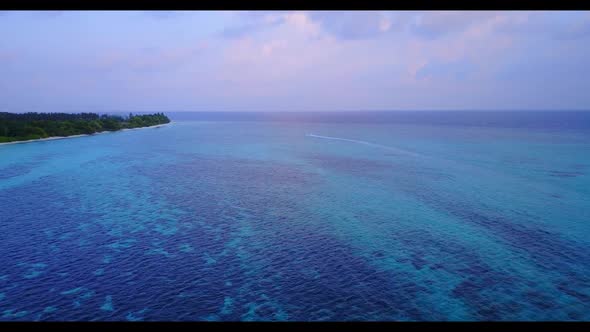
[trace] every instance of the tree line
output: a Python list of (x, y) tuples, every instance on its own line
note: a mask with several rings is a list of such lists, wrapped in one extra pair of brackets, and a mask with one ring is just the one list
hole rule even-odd
[(18, 114), (14, 113), (0, 112), (0, 143), (44, 138), (60, 136), (61, 137), (84, 134), (92, 134), (105, 131), (115, 131), (123, 129), (145, 127), (162, 124), (169, 123), (170, 119), (162, 113), (158, 113), (146, 115), (134, 115), (130, 112), (128, 116), (111, 115), (90, 113), (79, 113), (75, 114), (67, 113), (39, 113), (33, 112)]

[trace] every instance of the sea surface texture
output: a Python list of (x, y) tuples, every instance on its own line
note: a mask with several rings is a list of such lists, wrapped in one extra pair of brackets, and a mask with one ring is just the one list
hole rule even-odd
[(0, 146), (0, 320), (226, 320), (363, 321), (388, 320), (414, 321), (453, 320), (590, 320), (590, 112), (395, 112), (391, 113), (237, 113), (167, 113), (174, 122), (167, 126), (60, 140)]

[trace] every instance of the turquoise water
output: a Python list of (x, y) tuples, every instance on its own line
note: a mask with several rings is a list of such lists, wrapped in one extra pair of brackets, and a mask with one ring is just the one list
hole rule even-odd
[(567, 128), (544, 125), (533, 127), (430, 122), (399, 123), (395, 121), (308, 121), (301, 119), (238, 121), (185, 116), (167, 126), (60, 140), (0, 146), (0, 320), (460, 320), (590, 320), (590, 125)]

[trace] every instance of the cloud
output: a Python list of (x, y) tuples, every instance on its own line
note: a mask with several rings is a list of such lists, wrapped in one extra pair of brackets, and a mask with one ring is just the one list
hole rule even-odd
[(511, 12), (502, 14), (503, 20), (495, 29), (497, 33), (510, 34), (516, 37), (523, 38), (529, 40), (545, 40), (549, 39), (560, 40), (571, 40), (588, 37), (590, 34), (590, 12), (559, 12), (536, 11), (532, 12)]
[[(93, 23), (77, 31), (57, 20), (47, 20), (44, 26), (46, 34), (39, 36), (31, 15), (25, 14), (0, 20), (0, 35), (5, 41), (0, 52), (0, 61), (14, 61), (4, 68), (3, 87), (11, 84), (12, 97), (18, 94), (18, 86), (23, 87), (20, 102), (31, 103), (30, 91), (53, 91), (42, 94), (46, 100), (55, 101), (78, 89), (86, 91), (80, 102), (95, 101), (105, 105), (134, 105), (149, 107), (181, 105), (186, 108), (211, 107), (218, 109), (314, 110), (333, 109), (460, 108), (529, 107), (547, 104), (590, 105), (584, 89), (590, 55), (590, 14), (586, 12), (528, 12), (512, 11), (490, 12), (408, 12), (362, 11), (356, 12), (255, 11), (247, 12), (200, 13), (198, 18), (185, 19), (184, 12), (143, 12), (122, 16), (88, 13), (80, 21)], [(555, 100), (539, 96), (546, 88)], [(114, 34), (104, 34), (106, 25)], [(53, 47), (60, 40), (62, 48)], [(76, 12), (67, 15), (76, 19)], [(59, 83), (63, 88), (51, 88)], [(19, 31), (17, 39), (12, 31)]]
[(310, 12), (310, 19), (318, 22), (325, 31), (332, 34), (337, 37), (346, 40), (353, 40), (371, 38), (385, 33), (391, 29), (393, 23), (391, 19), (381, 12), (373, 11), (337, 12), (331, 11)]
[(284, 23), (284, 18), (280, 18), (271, 22), (263, 21), (257, 21), (244, 23), (236, 26), (231, 26), (225, 27), (220, 34), (221, 38), (233, 39), (240, 38), (256, 33), (265, 29), (272, 28)]
[(483, 24), (488, 20), (490, 20), (501, 14), (497, 12), (489, 11), (470, 12), (472, 11), (435, 11), (431, 12), (420, 13), (414, 16), (409, 25), (411, 31), (418, 36), (428, 39), (435, 39), (455, 33), (460, 33), (477, 24)]
[[(491, 19), (478, 23), (472, 22), (461, 29), (456, 29), (454, 35), (432, 40), (412, 37), (412, 32), (404, 34), (403, 24), (409, 24), (410, 15), (396, 17), (379, 12), (343, 13), (320, 13), (292, 12), (275, 16), (276, 24), (232, 41), (224, 53), (224, 65), (220, 75), (236, 94), (266, 96), (281, 94), (288, 95), (290, 90), (305, 90), (314, 95), (321, 91), (325, 96), (337, 91), (347, 91), (347, 97), (364, 101), (379, 97), (374, 93), (384, 93), (391, 87), (415, 86), (418, 82), (432, 81), (438, 84), (451, 84), (471, 79), (484, 72), (478, 69), (511, 46), (508, 40), (494, 36), (491, 28), (495, 22)], [(365, 22), (360, 29), (354, 32), (355, 22)], [(256, 19), (265, 19), (264, 14)]]
[[(253, 90), (261, 91), (270, 88), (267, 92), (278, 89), (299, 78), (307, 76), (311, 67), (329, 63), (337, 46), (334, 42), (320, 36), (320, 27), (304, 13), (294, 12), (281, 15), (279, 19), (281, 23), (264, 32), (262, 36), (247, 36), (230, 41), (223, 53), (223, 66), (219, 74), (225, 80), (232, 83), (234, 87), (239, 87), (239, 92), (246, 93)], [(272, 82), (274, 86), (270, 87), (266, 86)]]
[(221, 36), (228, 38), (239, 38), (259, 32), (267, 31), (287, 23), (287, 19), (296, 24), (296, 20), (306, 20), (305, 24), (313, 23), (321, 27), (322, 32), (344, 40), (354, 40), (370, 38), (383, 34), (391, 30), (397, 22), (390, 18), (391, 14), (374, 11), (357, 11), (353, 12), (341, 11), (315, 11), (307, 12), (303, 11), (299, 12), (277, 11), (257, 11), (253, 12), (240, 12), (236, 17), (233, 24), (224, 28)]

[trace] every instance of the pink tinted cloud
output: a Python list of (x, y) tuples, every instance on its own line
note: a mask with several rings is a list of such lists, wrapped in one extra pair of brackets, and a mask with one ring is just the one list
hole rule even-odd
[[(344, 39), (327, 30), (324, 24), (305, 12), (258, 14), (260, 28), (225, 41), (221, 48), (212, 50), (210, 56), (218, 58), (220, 63), (201, 62), (204, 74), (190, 80), (185, 72), (179, 73), (178, 80), (198, 87), (206, 77), (215, 98), (226, 98), (239, 105), (256, 105), (259, 100), (265, 100), (264, 104), (283, 98), (293, 106), (332, 104), (334, 108), (355, 105), (411, 105), (410, 100), (421, 95), (444, 102), (462, 94), (483, 95), (476, 87), (493, 87), (493, 73), (507, 62), (515, 50), (522, 49), (518, 36), (505, 32), (508, 27), (530, 24), (531, 14), (522, 12), (476, 13), (472, 16), (468, 13), (445, 13), (428, 17), (429, 13), (420, 14), (430, 29), (439, 28), (445, 30), (435, 38), (416, 38), (413, 31), (406, 31), (400, 28), (400, 22), (412, 22), (392, 15), (375, 15), (386, 34), (366, 38)], [(106, 57), (104, 62), (127, 66), (134, 70), (151, 70), (180, 63), (191, 57), (186, 49), (146, 50), (144, 54)]]
[(489, 11), (433, 11), (431, 12), (427, 12), (419, 13), (413, 21), (412, 26), (416, 32), (426, 34), (435, 37), (443, 36), (452, 33), (459, 33), (473, 26), (494, 18), (499, 15), (502, 15), (499, 12)]
[[(516, 46), (514, 38), (511, 34), (500, 33), (501, 29), (507, 25), (524, 24), (528, 18), (528, 13), (494, 13), (485, 16), (480, 20), (465, 20), (461, 25), (464, 29), (433, 40), (423, 39), (413, 39), (409, 41), (408, 46), (409, 63), (408, 70), (412, 75), (410, 81), (415, 81), (417, 72), (429, 63), (457, 63), (462, 61), (473, 64), (478, 71), (474, 77), (480, 77), (489, 76), (497, 65), (498, 59), (509, 56), (511, 50)], [(452, 17), (459, 18), (454, 14), (444, 18), (444, 22)]]
[[(253, 85), (257, 83), (265, 85), (270, 82), (289, 81), (305, 73), (308, 66), (320, 62), (325, 61), (326, 53), (330, 51), (329, 42), (321, 38), (319, 26), (304, 13), (296, 12), (283, 14), (280, 18), (282, 22), (280, 25), (274, 25), (270, 31), (265, 31), (264, 37), (256, 36), (247, 36), (230, 41), (222, 56), (224, 64), (219, 73), (222, 79), (238, 84), (245, 92), (257, 88)], [(264, 16), (263, 21), (268, 19)]]
[[(338, 72), (330, 69), (338, 66), (340, 73), (348, 73), (338, 78), (362, 75), (362, 71), (371, 71), (371, 68), (404, 66), (408, 75), (389, 78), (410, 84), (416, 83), (416, 73), (429, 63), (455, 63), (463, 60), (478, 64), (483, 64), (504, 53), (513, 45), (513, 40), (508, 36), (497, 33), (498, 28), (506, 24), (513, 24), (526, 21), (526, 15), (495, 12), (430, 12), (416, 14), (421, 19), (420, 24), (431, 29), (444, 31), (440, 38), (432, 39), (424, 39), (401, 35), (400, 23), (412, 24), (408, 13), (405, 17), (375, 13), (371, 16), (363, 15), (363, 20), (371, 18), (384, 30), (397, 29), (396, 33), (379, 39), (367, 39), (341, 40), (325, 29), (322, 15), (316, 20), (312, 14), (301, 12), (260, 15), (261, 20), (272, 21), (281, 20), (281, 24), (268, 26), (264, 33), (252, 35), (233, 41), (223, 55), (228, 69), (222, 75), (235, 82), (242, 82), (251, 88), (256, 82), (285, 81), (298, 78), (312, 80), (329, 71), (332, 77), (338, 77)], [(332, 21), (336, 21), (339, 14), (334, 12)], [(348, 19), (356, 17), (352, 15)]]

